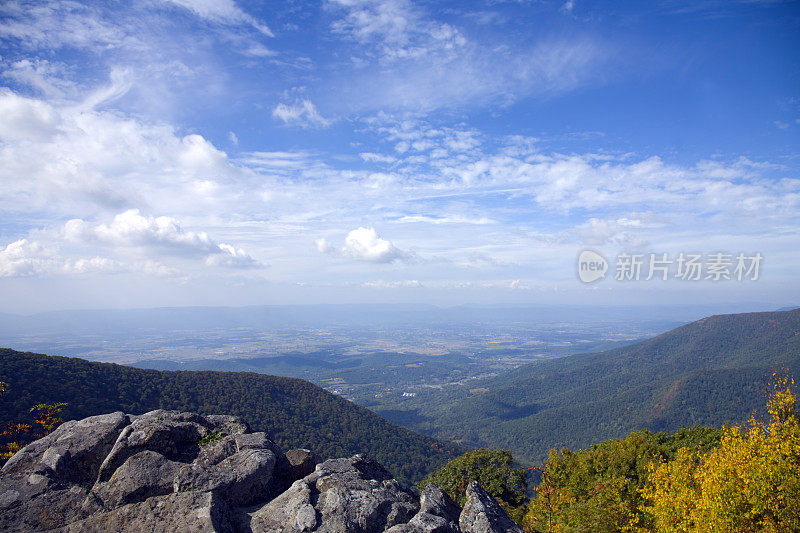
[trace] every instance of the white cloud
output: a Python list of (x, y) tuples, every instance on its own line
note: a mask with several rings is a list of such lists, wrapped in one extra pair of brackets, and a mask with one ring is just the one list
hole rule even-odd
[(315, 105), (310, 101), (305, 99), (295, 104), (291, 105), (280, 103), (273, 109), (272, 116), (287, 124), (296, 124), (305, 128), (328, 127), (331, 122), (320, 115)]
[(381, 61), (389, 62), (397, 60), (414, 59), (434, 53), (447, 53), (464, 45), (467, 41), (458, 30), (449, 24), (433, 21), (421, 10), (407, 0), (330, 0), (329, 5), (332, 9), (343, 12), (343, 17), (332, 24), (334, 32), (348, 36), (363, 45), (371, 45)]
[(219, 252), (209, 255), (206, 259), (206, 264), (212, 266), (220, 266), (232, 268), (262, 268), (262, 265), (243, 250), (225, 243), (219, 243), (218, 248)]
[(58, 99), (75, 90), (75, 84), (67, 79), (67, 70), (65, 66), (58, 63), (54, 63), (44, 59), (36, 58), (32, 59), (24, 59), (13, 62), (1, 75), (19, 83), (31, 87), (40, 92), (46, 97)]
[(122, 271), (124, 267), (121, 262), (105, 257), (88, 257), (68, 258), (61, 255), (55, 243), (47, 244), (33, 240), (21, 239), (7, 245), (4, 249), (0, 249), (0, 277), (19, 277), (101, 273), (114, 273)]
[(396, 289), (419, 288), (423, 287), (423, 284), (417, 280), (407, 280), (389, 281), (380, 280), (376, 281), (371, 281), (362, 283), (362, 287), (377, 289)]
[(54, 50), (67, 46), (100, 50), (108, 50), (120, 47), (143, 49), (145, 46), (135, 34), (127, 32), (124, 27), (104, 19), (101, 6), (93, 6), (71, 1), (61, 1), (41, 2), (20, 0), (15, 2), (4, 2), (0, 7), (0, 12), (7, 16), (0, 18), (0, 36), (15, 40), (27, 48), (41, 48)]
[(319, 238), (314, 241), (318, 252), (323, 253), (330, 253), (335, 250), (334, 246), (325, 238)]
[(185, 231), (177, 219), (165, 216), (155, 217), (145, 217), (136, 209), (131, 209), (115, 216), (110, 224), (92, 225), (80, 219), (74, 219), (67, 222), (63, 230), (64, 238), (71, 242), (88, 243), (98, 242), (115, 247), (132, 247), (155, 248), (166, 253), (181, 256), (198, 256), (205, 257), (206, 265), (238, 268), (260, 267), (258, 263), (243, 250), (226, 243), (218, 243), (205, 232)]
[(50, 267), (52, 260), (47, 253), (39, 243), (30, 241), (26, 239), (21, 239), (7, 245), (4, 249), (0, 249), (0, 276), (6, 277), (21, 276), (29, 276), (45, 270)]
[(274, 36), (270, 29), (264, 24), (245, 12), (232, 0), (164, 0), (183, 7), (191, 11), (200, 17), (224, 24), (247, 24), (252, 26), (262, 33), (270, 37)]
[(131, 69), (125, 68), (112, 68), (110, 74), (110, 83), (95, 90), (90, 92), (81, 102), (80, 107), (87, 110), (99, 107), (103, 105), (114, 101), (122, 97), (131, 90), (133, 82), (133, 74)]
[(465, 106), (508, 105), (527, 97), (545, 97), (570, 91), (591, 82), (601, 82), (615, 71), (612, 59), (620, 56), (607, 41), (585, 35), (567, 39), (535, 32), (523, 40), (482, 35), (480, 39), (468, 40), (460, 28), (436, 20), (423, 9), (406, 0), (332, 0), (327, 3), (335, 13), (343, 14), (333, 25), (334, 32), (345, 36), (361, 45), (351, 51), (355, 68), (337, 80), (334, 91), (345, 96), (350, 111), (402, 110), (416, 112), (428, 112), (440, 108), (461, 109)]
[[(341, 250), (341, 255), (354, 259), (379, 263), (388, 263), (409, 258), (409, 254), (399, 249), (391, 242), (380, 237), (374, 228), (360, 227), (349, 232), (345, 239), (345, 243)], [(332, 249), (325, 239), (317, 239), (318, 252), (329, 253)]]
[(389, 164), (394, 162), (397, 160), (394, 157), (376, 153), (368, 152), (363, 152), (358, 155), (363, 161), (368, 162), (376, 162)]
[(486, 217), (472, 218), (460, 215), (442, 216), (438, 217), (422, 215), (406, 215), (397, 219), (396, 222), (403, 223), (447, 224), (468, 224), (479, 225), (496, 224), (497, 222)]
[(58, 229), (45, 229), (32, 231), (27, 238), (22, 238), (0, 249), (0, 277), (48, 276), (128, 273), (141, 275), (184, 279), (188, 273), (207, 271), (207, 267), (230, 269), (256, 269), (264, 267), (242, 249), (213, 239), (205, 232), (186, 231), (173, 217), (144, 217), (136, 210), (129, 210), (115, 216), (111, 222), (94, 224), (80, 219), (72, 219)]
[(209, 172), (217, 174), (224, 172), (228, 167), (227, 155), (201, 136), (196, 134), (184, 136), (181, 140), (182, 147), (177, 156), (182, 168), (198, 173), (205, 173)]
[(233, 200), (239, 194), (235, 188), (223, 190), (214, 185), (243, 179), (242, 172), (227, 161), (227, 155), (201, 136), (195, 134), (179, 137), (169, 126), (146, 123), (108, 111), (99, 111), (80, 105), (52, 105), (42, 100), (25, 97), (7, 89), (0, 89), (0, 186), (3, 190), (0, 200), (0, 209), (9, 212), (47, 207), (48, 211), (68, 216), (74, 213), (118, 212), (123, 207), (144, 206), (149, 211), (171, 211), (182, 206), (185, 213), (195, 213), (199, 209)]
[(64, 234), (67, 239), (73, 241), (98, 241), (117, 246), (159, 246), (177, 254), (206, 254), (217, 251), (217, 244), (204, 232), (184, 231), (176, 219), (164, 216), (158, 217), (146, 217), (141, 215), (137, 209), (131, 209), (115, 216), (111, 224), (101, 224), (94, 226), (80, 219), (74, 219), (67, 222), (64, 227)]
[(606, 245), (611, 244), (626, 249), (636, 249), (646, 246), (647, 242), (642, 236), (649, 229), (663, 224), (648, 224), (639, 218), (620, 217), (615, 219), (601, 219), (592, 217), (574, 229), (581, 242), (590, 245)]
[(59, 114), (48, 104), (39, 100), (23, 97), (7, 89), (0, 89), (0, 115), (4, 118), (0, 123), (0, 139), (15, 141), (45, 141), (57, 134), (61, 121)]

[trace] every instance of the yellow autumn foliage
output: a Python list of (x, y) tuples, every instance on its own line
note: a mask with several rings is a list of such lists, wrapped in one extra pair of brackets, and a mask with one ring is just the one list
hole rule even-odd
[(647, 511), (652, 517), (657, 532), (785, 532), (800, 531), (800, 426), (796, 409), (796, 398), (792, 390), (793, 380), (776, 376), (768, 402), (769, 422), (761, 423), (752, 417), (746, 426), (725, 428), (720, 444), (704, 454), (688, 448), (680, 449), (672, 461), (651, 465), (648, 485), (643, 490), (644, 499), (650, 502)]

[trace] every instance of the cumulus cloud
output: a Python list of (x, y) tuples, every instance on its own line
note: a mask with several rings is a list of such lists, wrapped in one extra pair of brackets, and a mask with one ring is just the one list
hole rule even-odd
[(390, 263), (395, 261), (406, 260), (410, 258), (411, 254), (396, 247), (392, 242), (380, 237), (374, 228), (360, 227), (349, 232), (345, 238), (344, 246), (337, 250), (326, 238), (320, 238), (315, 241), (318, 252), (322, 253), (339, 255), (348, 258), (363, 261), (379, 263)]
[(374, 228), (360, 227), (349, 232), (345, 239), (345, 244), (342, 250), (343, 254), (356, 259), (374, 262), (387, 263), (406, 258), (407, 254), (398, 248), (391, 242), (380, 237)]
[(98, 111), (84, 105), (54, 105), (39, 99), (25, 97), (7, 89), (0, 89), (0, 185), (4, 193), (0, 198), (0, 210), (15, 212), (20, 209), (46, 208), (51, 212), (71, 213), (102, 210), (117, 211), (132, 204), (145, 205), (152, 211), (167, 211), (183, 205), (191, 212), (226, 200), (239, 193), (232, 189), (225, 193), (213, 187), (219, 182), (234, 181), (242, 178), (242, 171), (229, 162), (226, 154), (200, 135), (192, 134), (181, 137), (170, 127), (160, 124), (150, 124), (112, 112)]
[[(134, 209), (116, 215), (110, 223), (91, 223), (81, 219), (72, 219), (56, 230), (35, 230), (26, 238), (19, 239), (0, 249), (0, 277), (21, 277), (26, 276), (134, 273), (152, 276), (176, 278), (201, 267), (236, 269), (264, 268), (261, 264), (241, 248), (212, 239), (207, 233), (184, 230), (177, 219), (170, 217), (146, 217)], [(164, 260), (175, 265), (164, 264)]]
[(0, 249), (0, 276), (6, 277), (23, 276), (29, 276), (43, 271), (50, 267), (52, 260), (47, 253), (39, 243), (30, 241), (26, 239), (21, 239), (7, 245), (4, 249)]
[(121, 262), (105, 257), (87, 257), (71, 258), (63, 257), (59, 252), (56, 245), (47, 245), (34, 240), (21, 239), (7, 245), (4, 249), (0, 249), (0, 277), (19, 277), (66, 274), (111, 273), (122, 271), (124, 267)]
[(185, 231), (177, 219), (165, 216), (153, 217), (144, 216), (135, 208), (116, 215), (110, 224), (93, 225), (81, 219), (74, 219), (67, 222), (64, 227), (63, 234), (66, 239), (73, 242), (99, 242), (116, 247), (132, 247), (155, 248), (173, 255), (192, 256), (204, 256), (207, 265), (240, 268), (259, 267), (259, 263), (242, 250), (226, 243), (218, 243), (205, 232)]
[(221, 242), (218, 246), (219, 251), (211, 255), (206, 258), (206, 264), (210, 266), (219, 266), (231, 268), (238, 268), (242, 269), (251, 268), (260, 268), (264, 265), (262, 265), (243, 250)]
[(291, 105), (280, 103), (275, 107), (272, 113), (273, 118), (280, 120), (287, 124), (294, 124), (306, 128), (312, 128), (325, 127), (329, 126), (331, 122), (320, 115), (316, 107), (311, 101), (305, 99), (295, 104)]

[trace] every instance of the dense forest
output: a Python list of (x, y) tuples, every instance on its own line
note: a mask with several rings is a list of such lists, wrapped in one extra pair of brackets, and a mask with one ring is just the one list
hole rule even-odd
[(341, 457), (366, 452), (374, 456), (399, 479), (405, 482), (418, 481), (459, 453), (456, 447), (416, 433), (387, 421), (370, 411), (303, 380), (248, 373), (177, 371), (154, 371), (64, 357), (54, 357), (0, 348), (0, 382), (8, 383), (8, 390), (0, 396), (0, 423), (23, 422), (34, 404), (68, 402), (62, 414), (65, 420), (116, 411), (137, 414), (160, 408), (190, 411), (206, 414), (234, 414), (246, 419), (254, 431), (267, 431), (282, 448), (310, 448), (323, 458)]
[(766, 380), (776, 368), (787, 368), (793, 375), (800, 375), (800, 310), (713, 316), (686, 325), (645, 341), (603, 352), (584, 354), (536, 362), (486, 380), (436, 391), (424, 391), (394, 410), (376, 410), (385, 417), (405, 424), (415, 430), (475, 447), (511, 449), (517, 459), (531, 464), (543, 459), (551, 447), (584, 448), (603, 439), (622, 437), (632, 430), (671, 431), (695, 425), (718, 426), (745, 421), (754, 410), (762, 409)]

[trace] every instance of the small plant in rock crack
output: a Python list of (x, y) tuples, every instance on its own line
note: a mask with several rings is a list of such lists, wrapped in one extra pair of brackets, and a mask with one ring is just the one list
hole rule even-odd
[(213, 431), (215, 432), (210, 432), (201, 438), (198, 444), (202, 447), (213, 443), (223, 438), (224, 435), (220, 432)]

